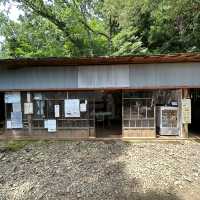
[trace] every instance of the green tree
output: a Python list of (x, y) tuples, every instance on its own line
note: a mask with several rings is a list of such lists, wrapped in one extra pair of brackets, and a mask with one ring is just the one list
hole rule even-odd
[[(118, 0), (26, 0), (11, 0), (18, 3), (20, 9), (24, 11), (25, 15), (20, 17), (20, 19), (16, 22), (11, 21), (3, 12), (0, 16), (0, 33), (5, 39), (2, 45), (1, 57), (21, 57), (71, 56), (89, 56), (112, 55), (158, 54), (163, 53), (188, 52), (200, 51), (200, 0), (128, 0), (124, 1)], [(8, 2), (8, 0), (0, 0), (0, 2)]]
[(133, 30), (131, 26), (130, 28), (124, 29), (121, 30), (113, 39), (114, 49), (114, 53), (112, 54), (116, 56), (125, 55), (130, 55), (141, 54), (145, 54), (148, 52), (147, 48), (143, 47), (143, 43), (142, 43), (140, 38), (137, 37), (135, 33), (137, 32), (137, 30)]
[[(3, 34), (6, 39), (6, 45), (9, 49), (10, 40), (7, 40), (8, 36), (14, 37), (21, 45), (17, 44), (13, 45), (18, 48), (16, 55), (19, 56), (25, 56), (26, 46), (28, 52), (27, 56), (46, 56), (44, 55), (55, 56), (61, 55), (70, 56), (85, 56), (102, 55), (107, 53), (109, 46), (109, 37), (106, 32), (103, 32), (105, 24), (102, 16), (98, 11), (97, 7), (101, 7), (101, 3), (98, 1), (59, 1), (49, 1), (35, 0), (33, 1), (14, 1), (19, 3), (19, 7), (24, 10), (25, 16), (20, 18), (18, 23), (10, 21), (4, 21), (4, 30)], [(13, 24), (15, 33), (8, 31), (6, 27), (10, 27), (10, 24)], [(52, 45), (53, 46), (57, 47), (51, 50)], [(32, 53), (30, 47), (33, 46)], [(46, 47), (48, 51), (43, 51)], [(44, 47), (41, 46), (43, 42)], [(32, 38), (37, 41), (36, 43)]]
[(134, 35), (140, 39), (143, 46), (147, 48), (149, 53), (153, 54), (156, 53), (165, 53), (184, 52), (199, 51), (200, 47), (199, 37), (198, 36), (200, 32), (200, 17), (200, 0), (176, 0), (178, 1), (170, 0), (129, 0), (125, 1), (115, 0), (105, 0), (106, 6), (115, 17), (118, 21), (122, 31), (126, 30), (126, 29), (131, 27), (137, 30)]

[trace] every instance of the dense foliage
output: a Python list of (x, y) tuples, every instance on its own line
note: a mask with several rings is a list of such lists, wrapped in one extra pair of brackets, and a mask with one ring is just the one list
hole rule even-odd
[[(12, 0), (12, 2), (17, 3), (19, 9), (23, 10), (24, 15), (19, 17), (18, 21), (14, 21), (10, 20), (5, 12), (0, 12), (0, 35), (5, 38), (1, 45), (0, 57), (37, 57), (60, 56), (88, 56), (111, 55), (157, 54), (162, 53), (189, 52), (196, 52), (200, 50), (200, 0), (124, 0), (126, 1), (118, 0)], [(0, 0), (3, 5), (9, 0)]]

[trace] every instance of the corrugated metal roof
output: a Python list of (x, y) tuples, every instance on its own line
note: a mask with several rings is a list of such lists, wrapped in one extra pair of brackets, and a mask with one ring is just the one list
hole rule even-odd
[(37, 58), (27, 58), (5, 59), (0, 59), (0, 67), (18, 67), (39, 66), (74, 66), (95, 65), (106, 65), (127, 64), (142, 64), (163, 63), (174, 63), (195, 62), (200, 62), (200, 53), (183, 53), (179, 54), (175, 54), (159, 55), (137, 56), (130, 56), (108, 57), (89, 57), (75, 58), (59, 57)]

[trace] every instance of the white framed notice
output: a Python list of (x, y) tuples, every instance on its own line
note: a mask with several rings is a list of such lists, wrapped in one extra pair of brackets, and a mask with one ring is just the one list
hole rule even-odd
[(65, 115), (66, 119), (68, 116), (68, 118), (70, 117), (74, 118), (72, 117), (80, 117), (80, 100), (78, 99), (66, 99), (64, 103), (66, 104), (64, 104), (65, 106)]

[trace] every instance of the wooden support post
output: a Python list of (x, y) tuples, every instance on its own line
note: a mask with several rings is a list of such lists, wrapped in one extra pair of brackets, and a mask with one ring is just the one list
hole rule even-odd
[[(32, 130), (32, 124), (31, 120), (32, 122), (32, 118), (31, 114), (29, 114), (27, 115), (28, 125), (28, 133), (31, 134)], [(31, 96), (30, 92), (27, 92), (27, 103), (31, 103)]]
[(122, 120), (121, 118), (122, 122), (122, 139), (124, 136), (124, 127), (123, 129), (124, 125), (124, 92), (122, 89), (122, 100), (121, 98), (122, 104), (122, 109), (121, 107), (122, 111), (121, 114), (122, 112)]
[[(182, 124), (182, 134), (180, 135), (184, 138), (188, 138), (189, 137), (188, 130), (188, 124)], [(183, 89), (182, 92), (182, 99), (190, 98), (189, 95), (189, 90), (187, 89)], [(182, 113), (182, 109), (181, 107), (181, 111)], [(182, 119), (181, 122), (182, 123)], [(183, 116), (182, 117), (183, 119)]]
[[(93, 111), (92, 109), (93, 114), (93, 118), (94, 126), (93, 128), (90, 128), (89, 135), (91, 138), (96, 138), (96, 129), (95, 116), (96, 112), (95, 111), (95, 96), (92, 101), (93, 106), (92, 104)], [(88, 100), (88, 105), (90, 102), (88, 98)], [(88, 113), (89, 111), (89, 105), (88, 107)]]

